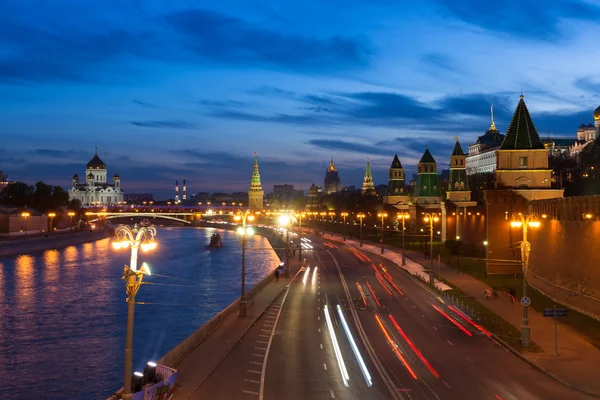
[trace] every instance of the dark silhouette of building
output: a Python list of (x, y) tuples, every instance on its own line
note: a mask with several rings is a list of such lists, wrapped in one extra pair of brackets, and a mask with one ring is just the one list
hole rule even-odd
[(332, 158), (330, 164), (327, 170), (326, 169), (326, 174), (324, 180), (324, 193), (327, 194), (336, 193), (340, 191), (340, 179), (338, 173), (338, 169), (336, 169)]

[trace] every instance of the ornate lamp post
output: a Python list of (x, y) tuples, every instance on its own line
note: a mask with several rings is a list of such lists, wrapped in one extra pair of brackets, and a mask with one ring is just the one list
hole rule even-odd
[(302, 236), (302, 219), (305, 215), (305, 213), (300, 212), (295, 215), (297, 219), (298, 217), (299, 223), (299, 234), (298, 253), (298, 261), (302, 261), (302, 255), (301, 257), (302, 251), (302, 240), (301, 242)]
[(406, 266), (405, 247), (405, 220), (410, 218), (410, 214), (404, 212), (402, 213), (397, 215), (397, 219), (402, 221), (402, 266)]
[[(527, 278), (529, 255), (531, 249), (531, 245), (527, 238), (528, 227), (535, 228), (539, 228), (541, 224), (536, 214), (526, 214), (518, 213), (512, 215), (512, 219), (510, 223), (511, 227), (516, 228), (522, 228), (522, 233), (523, 237), (520, 245), (523, 274), (523, 298), (526, 298), (527, 284)], [(530, 327), (528, 321), (528, 305), (523, 302), (523, 314), (521, 330), (521, 345), (527, 348), (530, 344)]]
[(433, 223), (439, 221), (439, 217), (435, 214), (431, 213), (426, 213), (424, 217), (424, 221), (429, 223), (430, 239), (430, 283), (432, 284), (434, 283), (433, 266)]
[(334, 212), (329, 212), (328, 215), (330, 216), (331, 228), (331, 234), (333, 237), (333, 224), (334, 218), (336, 215), (336, 213)]
[(356, 215), (358, 217), (360, 222), (360, 226), (359, 247), (362, 247), (363, 243), (362, 226), (363, 228), (363, 218), (365, 218), (365, 214), (361, 213), (360, 213)]
[(289, 271), (290, 267), (288, 262), (289, 256), (289, 226), (291, 222), (291, 220), (289, 216), (285, 214), (279, 216), (278, 222), (280, 226), (286, 229), (286, 246), (285, 261), (286, 265), (285, 278), (289, 278), (290, 274)]
[(75, 217), (75, 212), (71, 211), (69, 213), (68, 211), (69, 221), (69, 231), (73, 230), (72, 229), (72, 219), (74, 215)]
[(128, 296), (127, 300), (128, 306), (124, 374), (124, 388), (122, 399), (129, 400), (132, 398), (131, 387), (132, 369), (133, 333), (135, 297), (140, 286), (144, 275), (150, 275), (150, 271), (145, 263), (142, 264), (142, 268), (138, 270), (137, 265), (138, 252), (139, 248), (146, 252), (156, 248), (157, 244), (154, 240), (156, 233), (156, 229), (152, 226), (139, 227), (137, 224), (132, 228), (126, 225), (120, 225), (114, 230), (118, 240), (113, 241), (113, 246), (115, 250), (122, 249), (131, 248), (130, 266), (125, 265), (124, 269), (123, 280), (126, 280), (126, 292)]
[(388, 214), (384, 212), (380, 213), (379, 212), (377, 216), (381, 218), (381, 254), (384, 254), (384, 218), (388, 216)]
[(348, 213), (347, 212), (343, 212), (340, 214), (343, 218), (343, 239), (345, 242), (346, 238), (346, 218), (348, 215)]
[(53, 218), (56, 217), (56, 213), (52, 212), (48, 213), (48, 215), (50, 219), (49, 226), (49, 232), (50, 234), (53, 230)]
[(240, 212), (234, 216), (234, 221), (242, 221), (242, 226), (237, 228), (237, 232), (241, 237), (242, 253), (241, 276), (241, 294), (239, 306), (239, 317), (246, 317), (247, 313), (247, 304), (245, 288), (245, 255), (247, 240), (246, 238), (254, 233), (252, 227), (246, 227), (246, 221), (253, 221), (255, 217), (252, 215), (251, 211), (247, 210), (248, 211)]
[(30, 213), (26, 211), (27, 212), (22, 212), (21, 215), (23, 217), (24, 221), (24, 235), (27, 236), (27, 219), (30, 215)]

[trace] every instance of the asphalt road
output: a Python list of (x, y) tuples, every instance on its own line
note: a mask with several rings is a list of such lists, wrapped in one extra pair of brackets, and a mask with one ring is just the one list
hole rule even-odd
[(297, 276), (194, 394), (193, 399), (256, 399), (260, 400), (301, 399), (403, 399), (520, 400), (587, 399), (592, 398), (558, 383), (514, 356), (459, 315), (458, 311), (386, 259), (366, 253), (357, 253), (340, 243), (310, 237), (314, 249), (304, 251), (306, 269)]

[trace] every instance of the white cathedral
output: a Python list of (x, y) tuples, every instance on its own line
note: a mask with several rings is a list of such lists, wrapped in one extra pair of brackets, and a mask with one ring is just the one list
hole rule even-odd
[(82, 206), (91, 206), (106, 205), (122, 203), (124, 200), (124, 193), (120, 185), (120, 179), (119, 175), (115, 173), (113, 177), (113, 184), (107, 184), (107, 170), (106, 165), (98, 156), (96, 147), (96, 155), (87, 163), (86, 170), (86, 178), (85, 183), (80, 183), (80, 179), (77, 173), (73, 175), (72, 182), (72, 187), (68, 190), (69, 200), (76, 199), (80, 201)]

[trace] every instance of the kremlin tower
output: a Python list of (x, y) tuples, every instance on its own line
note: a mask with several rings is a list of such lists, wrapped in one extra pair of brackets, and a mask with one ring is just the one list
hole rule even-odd
[(254, 163), (250, 189), (248, 192), (248, 196), (249, 200), (248, 204), (250, 209), (259, 210), (263, 210), (263, 202), (264, 192), (261, 185), (258, 163), (257, 153), (255, 151), (254, 156)]

